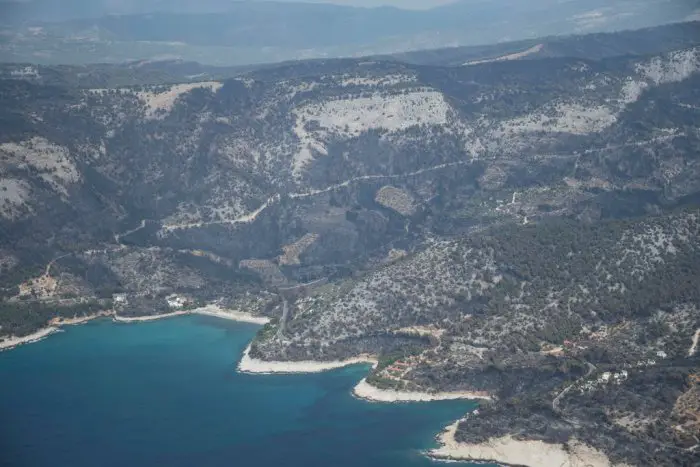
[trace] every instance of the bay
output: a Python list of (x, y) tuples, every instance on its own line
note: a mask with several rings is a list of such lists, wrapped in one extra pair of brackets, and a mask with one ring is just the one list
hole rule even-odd
[(0, 464), (15, 467), (72, 466), (174, 466), (407, 467), (439, 465), (423, 456), (421, 451), (435, 446), (434, 434), (477, 405), (469, 401), (445, 401), (426, 403), (388, 404), (369, 403), (352, 397), (351, 389), (366, 373), (369, 367), (360, 365), (323, 373), (296, 375), (248, 375), (235, 372), (236, 363), (258, 326), (199, 316), (185, 316), (149, 322), (124, 324), (103, 320), (65, 329), (47, 339), (0, 354)]

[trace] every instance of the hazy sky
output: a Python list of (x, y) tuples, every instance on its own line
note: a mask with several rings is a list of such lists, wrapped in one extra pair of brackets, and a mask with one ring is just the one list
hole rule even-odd
[[(268, 0), (271, 1), (284, 1), (297, 2), (320, 3), (327, 3), (366, 7), (387, 6), (393, 6), (401, 8), (422, 9), (427, 9), (436, 6), (452, 3), (459, 0)], [(101, 4), (116, 6), (135, 3), (132, 0), (102, 0)], [(50, 0), (0, 0), (0, 4), (4, 2), (31, 3), (46, 2), (51, 3)], [(192, 3), (196, 4), (198, 0), (192, 0)], [(264, 0), (248, 0), (251, 1), (266, 1)], [(60, 3), (60, 0), (56, 0), (55, 3)]]
[(0, 24), (18, 21), (51, 21), (100, 16), (104, 14), (135, 14), (156, 11), (164, 11), (186, 13), (206, 13), (225, 10), (229, 4), (242, 1), (258, 2), (265, 1), (290, 2), (321, 3), (361, 7), (370, 7), (390, 6), (404, 9), (419, 10), (427, 9), (455, 2), (461, 0), (0, 0)]

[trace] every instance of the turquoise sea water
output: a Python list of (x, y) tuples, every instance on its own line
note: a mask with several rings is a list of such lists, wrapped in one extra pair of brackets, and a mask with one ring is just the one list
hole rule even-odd
[(258, 327), (195, 315), (135, 324), (117, 324), (104, 320), (74, 327), (40, 342), (0, 353), (0, 465), (17, 467), (64, 466), (110, 466), (345, 467), (405, 467), (439, 465), (422, 456), (420, 450), (434, 446), (433, 437), (439, 430), (475, 406), (467, 401), (397, 404), (368, 403), (351, 397), (350, 391), (366, 372), (367, 366), (355, 366), (319, 374), (270, 376), (237, 374), (235, 368), (238, 358)]

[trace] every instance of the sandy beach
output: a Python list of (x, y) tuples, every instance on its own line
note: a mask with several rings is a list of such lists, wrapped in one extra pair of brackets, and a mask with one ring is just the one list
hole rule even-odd
[(4, 340), (0, 341), (0, 351), (8, 350), (17, 346), (34, 342), (41, 340), (45, 338), (51, 334), (59, 331), (58, 327), (47, 327), (29, 335), (21, 337), (17, 337), (13, 336), (7, 337)]
[(381, 389), (371, 385), (364, 378), (353, 388), (353, 395), (362, 399), (373, 402), (423, 402), (443, 400), (470, 399), (476, 399), (489, 400), (492, 398), (485, 393), (469, 392), (440, 392), (432, 393), (408, 391), (401, 391)]
[(233, 310), (225, 309), (217, 305), (206, 305), (206, 306), (192, 310), (190, 313), (210, 316), (214, 316), (219, 318), (232, 320), (236, 321), (263, 325), (269, 322), (269, 318), (262, 316), (258, 316), (245, 312)]
[(441, 447), (428, 451), (430, 457), (441, 460), (466, 460), (480, 462), (493, 462), (502, 464), (535, 467), (623, 467), (619, 464), (613, 465), (603, 453), (589, 446), (572, 439), (566, 445), (558, 444), (551, 444), (536, 440), (523, 441), (517, 440), (509, 436), (491, 439), (487, 442), (476, 444), (459, 443), (455, 439), (455, 435), (459, 421), (447, 427), (443, 433), (437, 437)]
[(174, 312), (156, 315), (141, 316), (133, 317), (125, 317), (119, 316), (115, 314), (112, 321), (123, 323), (141, 322), (150, 321), (184, 315), (191, 313), (188, 311), (177, 311)]
[(369, 356), (363, 356), (340, 361), (300, 361), (292, 362), (270, 361), (265, 361), (253, 358), (249, 356), (250, 348), (248, 344), (238, 365), (238, 371), (244, 373), (267, 374), (316, 373), (344, 367), (350, 365), (365, 363), (369, 363), (373, 365), (377, 364), (377, 360)]
[(196, 314), (216, 317), (240, 322), (244, 322), (263, 325), (269, 322), (269, 318), (255, 315), (249, 313), (233, 310), (224, 309), (217, 305), (207, 305), (191, 310), (182, 310), (163, 314), (132, 317), (123, 317), (115, 314), (113, 320), (117, 322), (125, 323), (150, 321), (191, 314)]

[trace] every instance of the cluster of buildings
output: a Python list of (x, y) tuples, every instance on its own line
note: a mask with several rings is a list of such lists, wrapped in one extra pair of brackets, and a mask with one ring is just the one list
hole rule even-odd
[(581, 389), (580, 387), (581, 392), (588, 392), (594, 390), (599, 386), (609, 384), (620, 384), (628, 378), (628, 374), (627, 370), (622, 370), (618, 372), (604, 372), (599, 375), (596, 379), (589, 380), (582, 384)]
[[(193, 302), (191, 298), (181, 295), (176, 294), (172, 294), (165, 297), (165, 301), (166, 301), (170, 309), (179, 310), (193, 304)], [(116, 308), (117, 307), (123, 307), (129, 304), (129, 300), (128, 295), (124, 293), (117, 293), (112, 295), (112, 300)]]

